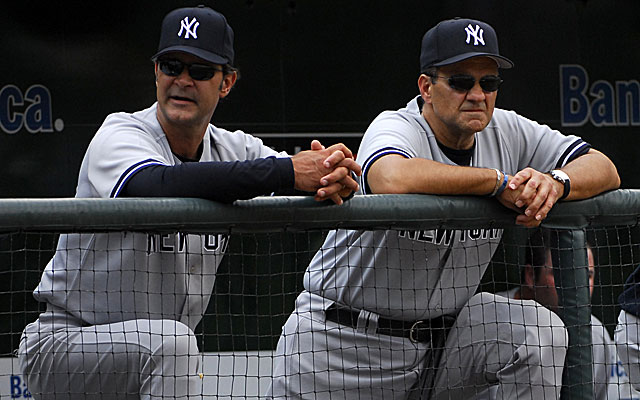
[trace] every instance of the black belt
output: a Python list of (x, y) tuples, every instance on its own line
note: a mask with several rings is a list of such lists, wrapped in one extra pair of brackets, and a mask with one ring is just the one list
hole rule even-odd
[[(377, 325), (376, 333), (384, 335), (409, 338), (412, 342), (431, 342), (434, 337), (442, 335), (451, 325), (455, 319), (453, 316), (446, 315), (427, 320), (408, 321), (379, 318)], [(360, 311), (346, 308), (334, 304), (325, 311), (326, 319), (356, 329)]]

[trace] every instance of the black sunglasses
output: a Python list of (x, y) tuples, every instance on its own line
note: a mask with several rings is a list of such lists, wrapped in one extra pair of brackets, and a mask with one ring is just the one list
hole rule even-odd
[[(472, 89), (475, 84), (476, 80), (473, 76), (464, 74), (458, 74), (448, 77), (433, 75), (429, 75), (432, 77), (437, 77), (447, 79), (450, 87), (455, 90), (462, 92), (467, 92)], [(479, 78), (479, 84), (483, 91), (488, 92), (494, 92), (498, 90), (503, 81), (501, 77), (496, 75), (487, 75)]]
[(187, 67), (189, 76), (195, 80), (204, 81), (211, 79), (217, 71), (222, 71), (222, 69), (204, 64), (188, 64), (178, 60), (172, 59), (164, 59), (158, 61), (158, 68), (165, 74), (173, 77), (178, 76), (181, 74), (185, 67)]

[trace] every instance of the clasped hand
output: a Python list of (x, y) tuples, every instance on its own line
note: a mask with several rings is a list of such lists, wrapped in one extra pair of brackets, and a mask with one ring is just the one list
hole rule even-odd
[(343, 203), (343, 198), (358, 190), (358, 183), (353, 179), (352, 174), (361, 176), (361, 168), (355, 161), (352, 152), (343, 144), (336, 144), (326, 148), (318, 140), (313, 140), (311, 144), (311, 150), (303, 151), (292, 157), (295, 176), (295, 188), (302, 191), (315, 192), (314, 200), (323, 201), (329, 199), (339, 205)]
[(553, 179), (550, 175), (539, 172), (532, 168), (525, 168), (509, 179), (507, 187), (497, 198), (504, 205), (521, 213), (516, 217), (516, 223), (528, 227), (536, 227), (545, 219), (550, 211), (562, 194), (558, 189), (558, 182)]

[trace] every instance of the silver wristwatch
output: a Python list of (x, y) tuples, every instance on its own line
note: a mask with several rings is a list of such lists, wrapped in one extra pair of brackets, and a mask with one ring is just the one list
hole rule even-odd
[(557, 170), (552, 170), (548, 173), (550, 174), (552, 178), (561, 183), (564, 185), (564, 191), (560, 198), (557, 200), (561, 200), (565, 198), (569, 195), (570, 189), (570, 179), (569, 177), (564, 171), (556, 169)]

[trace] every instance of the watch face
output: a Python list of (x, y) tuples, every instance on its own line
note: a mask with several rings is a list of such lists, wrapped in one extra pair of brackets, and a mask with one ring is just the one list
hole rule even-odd
[(555, 170), (551, 170), (553, 171), (550, 171), (551, 176), (556, 180), (562, 183), (564, 183), (569, 180), (567, 175), (562, 171)]
[(564, 188), (563, 193), (559, 199), (563, 199), (567, 197), (570, 191), (570, 180), (568, 175), (564, 172), (560, 170), (551, 170), (550, 173), (551, 177), (564, 185)]
[(551, 174), (554, 179), (563, 183), (564, 183), (564, 179), (560, 175), (555, 172), (557, 171), (551, 171)]

